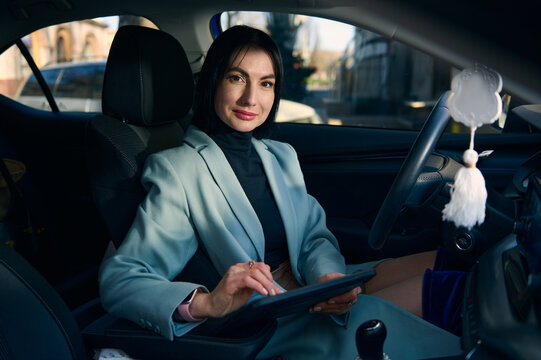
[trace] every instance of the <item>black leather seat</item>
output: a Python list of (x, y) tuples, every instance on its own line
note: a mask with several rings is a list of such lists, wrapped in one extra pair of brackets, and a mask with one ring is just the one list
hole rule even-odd
[(85, 346), (78, 326), (67, 306), (45, 279), (11, 247), (0, 242), (0, 287), (2, 291), (0, 297), (0, 359), (18, 360), (37, 359), (56, 359), (75, 360), (92, 359), (91, 354)]
[[(145, 192), (140, 182), (140, 176), (147, 156), (155, 152), (180, 145), (184, 134), (184, 126), (190, 121), (194, 90), (194, 80), (188, 60), (182, 47), (177, 40), (165, 32), (137, 26), (126, 26), (119, 29), (112, 44), (106, 67), (103, 85), (102, 106), (103, 114), (90, 119), (86, 131), (87, 160), (93, 196), (114, 248), (121, 244), (134, 218), (138, 206), (144, 198)], [(211, 289), (218, 283), (219, 277), (205, 255), (199, 250), (182, 276), (187, 280), (204, 284)]]
[(179, 122), (188, 116), (193, 101), (194, 83), (191, 69), (183, 49), (176, 39), (162, 31), (135, 26), (127, 26), (119, 29), (113, 42), (107, 62), (103, 86), (102, 107), (103, 114), (92, 118), (89, 122), (86, 135), (89, 170), (94, 199), (105, 223), (111, 239), (116, 246), (120, 245), (135, 215), (135, 209), (146, 195), (140, 183), (140, 177), (144, 161), (150, 153), (180, 145), (184, 132)]
[[(180, 145), (184, 132), (182, 125), (188, 118), (193, 99), (194, 84), (191, 69), (183, 49), (176, 39), (162, 31), (134, 26), (127, 26), (119, 29), (113, 42), (106, 67), (103, 92), (103, 114), (91, 119), (87, 128), (87, 148), (90, 178), (94, 197), (114, 245), (119, 247), (132, 222), (139, 204), (146, 195), (140, 183), (140, 177), (146, 157), (153, 152)], [(191, 333), (171, 342), (126, 320), (118, 320), (107, 314), (84, 330), (85, 339), (94, 347), (119, 347), (138, 359), (153, 358), (161, 359), (190, 358), (230, 358), (232, 353), (237, 358), (253, 358), (270, 338), (275, 329), (276, 323), (265, 324), (244, 334), (215, 334), (209, 326), (201, 326)], [(220, 278), (201, 248), (192, 259), (179, 278), (206, 285), (212, 289)]]
[(94, 359), (92, 348), (111, 347), (121, 348), (139, 359), (232, 359), (252, 359), (271, 337), (275, 329), (275, 323), (263, 324), (259, 329), (249, 329), (244, 333), (221, 334), (213, 336), (206, 335), (204, 329), (171, 342), (160, 336), (127, 321), (122, 321), (108, 315), (101, 316), (81, 331), (79, 327), (82, 322), (76, 320), (64, 302), (47, 281), (18, 253), (10, 246), (0, 242), (0, 287), (2, 291), (0, 297), (0, 359), (5, 360), (49, 359), (76, 360)]

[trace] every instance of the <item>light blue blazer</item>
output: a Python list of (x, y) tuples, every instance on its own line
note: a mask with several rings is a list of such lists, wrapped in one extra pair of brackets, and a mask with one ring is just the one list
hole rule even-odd
[[(263, 261), (265, 254), (264, 234), (257, 216), (221, 149), (211, 138), (193, 126), (189, 126), (182, 146), (153, 154), (147, 159), (141, 181), (148, 194), (139, 207), (133, 224), (115, 255), (104, 262), (100, 272), (100, 295), (105, 309), (116, 316), (129, 319), (170, 339), (184, 334), (200, 323), (179, 324), (171, 320), (176, 307), (200, 284), (169, 281), (181, 272), (198, 247), (198, 242), (202, 243), (218, 272), (223, 275), (231, 265), (251, 260)], [(256, 140), (251, 141), (261, 160), (284, 225), (293, 273), (301, 285), (315, 283), (320, 275), (331, 272), (346, 273), (344, 258), (340, 253), (336, 239), (327, 228), (324, 210), (314, 198), (307, 193), (303, 177), (296, 153), (290, 145), (272, 140)]]

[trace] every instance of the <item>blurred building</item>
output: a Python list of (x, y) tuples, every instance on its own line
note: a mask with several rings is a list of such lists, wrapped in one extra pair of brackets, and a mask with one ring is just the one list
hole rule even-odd
[(383, 37), (363, 29), (356, 29), (355, 35), (340, 60), (331, 67), (329, 75), (334, 83), (334, 90), (332, 97), (334, 102), (351, 105), (340, 107), (357, 113), (370, 114), (405, 114), (425, 109), (430, 109), (437, 99), (445, 90), (449, 89), (452, 69), (444, 62), (391, 39)]
[[(84, 20), (52, 26), (38, 30), (21, 39), (30, 52), (36, 64), (40, 68), (46, 65), (64, 62), (77, 62), (106, 59), (116, 28), (110, 29), (107, 25), (95, 20)], [(0, 93), (13, 97), (16, 93), (21, 83), (31, 72), (30, 68), (17, 47), (13, 46), (0, 56)]]

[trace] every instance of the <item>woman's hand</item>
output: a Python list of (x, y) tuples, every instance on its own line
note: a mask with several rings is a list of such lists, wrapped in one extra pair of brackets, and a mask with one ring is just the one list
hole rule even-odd
[[(357, 287), (347, 292), (327, 300), (327, 301), (319, 303), (314, 305), (310, 308), (310, 312), (331, 314), (336, 315), (343, 314), (350, 311), (352, 307), (357, 301), (357, 297), (361, 292), (361, 287)], [(338, 273), (329, 273), (322, 275), (318, 278), (318, 282), (322, 282), (338, 278), (344, 276), (344, 274)]]
[(283, 292), (280, 288), (274, 285), (272, 276), (269, 266), (262, 262), (257, 262), (251, 261), (247, 263), (239, 263), (230, 267), (215, 289), (210, 293), (197, 293), (190, 306), (190, 311), (191, 315), (197, 318), (214, 317), (222, 317), (238, 309), (247, 302), (255, 290), (262, 295), (268, 295), (272, 296)]

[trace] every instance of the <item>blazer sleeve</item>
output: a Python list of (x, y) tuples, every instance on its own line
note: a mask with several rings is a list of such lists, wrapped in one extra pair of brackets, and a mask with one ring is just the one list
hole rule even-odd
[(299, 257), (299, 264), (301, 267), (301, 272), (308, 285), (309, 284), (317, 283), (319, 277), (324, 274), (333, 272), (346, 273), (345, 261), (339, 250), (338, 241), (326, 226), (326, 216), (323, 209), (317, 200), (310, 195), (306, 194), (305, 204), (306, 210), (306, 219), (304, 229), (304, 235)]
[(172, 316), (177, 306), (196, 288), (205, 286), (197, 284), (171, 281), (185, 266), (197, 249), (198, 242), (191, 223), (189, 210), (183, 186), (169, 159), (159, 153), (150, 156), (146, 162), (142, 177), (142, 183), (148, 194), (140, 205), (133, 223), (117, 253), (102, 264), (99, 277), (100, 295), (104, 308), (113, 315), (131, 320), (172, 340), (174, 336), (181, 336), (201, 323), (174, 323)]

